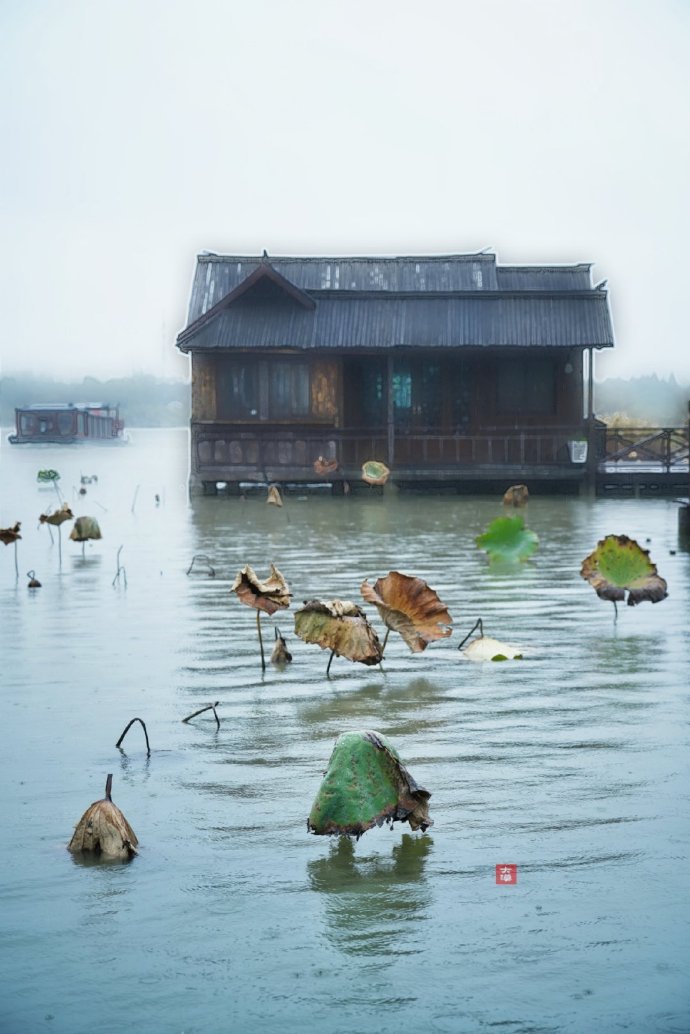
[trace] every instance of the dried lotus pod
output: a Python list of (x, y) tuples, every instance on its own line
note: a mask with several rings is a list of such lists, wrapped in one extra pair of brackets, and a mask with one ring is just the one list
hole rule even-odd
[(124, 815), (111, 799), (112, 774), (108, 774), (104, 799), (91, 804), (79, 821), (67, 849), (74, 853), (91, 852), (109, 858), (128, 860), (135, 856), (138, 840)]

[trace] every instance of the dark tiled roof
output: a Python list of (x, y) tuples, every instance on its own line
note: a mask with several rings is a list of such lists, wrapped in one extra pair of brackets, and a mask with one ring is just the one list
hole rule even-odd
[[(494, 346), (610, 347), (614, 341), (606, 292), (591, 288), (590, 264), (563, 266), (498, 266), (494, 254), (384, 258), (281, 258), (199, 255), (190, 305), (190, 322), (177, 341), (182, 350), (244, 348), (348, 349), (355, 348)], [(315, 304), (312, 310), (297, 302), (310, 297)]]
[(180, 345), (184, 349), (264, 348), (291, 347), (299, 349), (345, 349), (388, 348), (398, 346), (455, 347), (464, 346), (505, 346), (606, 347), (614, 344), (606, 296), (602, 291), (564, 297), (502, 295), (432, 297), (330, 294), (319, 296), (315, 311), (310, 311), (289, 303), (265, 308), (257, 305), (235, 305), (223, 310)]

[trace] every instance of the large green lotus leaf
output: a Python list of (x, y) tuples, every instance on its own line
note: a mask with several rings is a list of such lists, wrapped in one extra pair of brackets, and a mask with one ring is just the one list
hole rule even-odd
[(295, 633), (306, 642), (319, 645), (323, 649), (328, 649), (338, 656), (369, 665), (378, 664), (382, 658), (382, 648), (375, 631), (368, 622), (362, 610), (352, 602), (339, 600), (324, 601), (320, 600), (305, 601), (304, 606), (295, 613)]
[(490, 523), (485, 533), (475, 539), (477, 546), (488, 553), (491, 562), (505, 562), (512, 563), (525, 561), (537, 549), (539, 541), (536, 533), (525, 527), (524, 519), (521, 515), (499, 517)]
[(371, 460), (365, 462), (362, 466), (362, 477), (364, 481), (372, 485), (382, 485), (386, 483), (390, 474), (389, 468), (383, 463), (379, 461)]
[(386, 577), (378, 579), (372, 588), (366, 579), (360, 587), (361, 594), (366, 601), (375, 605), (386, 627), (399, 633), (413, 652), (422, 652), (430, 642), (451, 635), (452, 618), (435, 591), (421, 578), (392, 571)]
[(264, 612), (270, 615), (281, 609), (289, 608), (290, 604), (290, 593), (285, 578), (272, 563), (271, 570), (268, 578), (261, 582), (251, 565), (247, 565), (238, 572), (231, 587), (243, 604)]
[(623, 601), (627, 590), (627, 604), (632, 607), (646, 600), (655, 603), (667, 597), (667, 583), (658, 573), (647, 551), (634, 540), (625, 535), (609, 535), (598, 542), (596, 549), (584, 560), (581, 569), (581, 576), (591, 584), (600, 598), (611, 601)]
[(412, 829), (425, 831), (433, 822), (428, 815), (428, 802), (431, 794), (417, 784), (402, 763), (397, 752), (384, 736), (374, 731), (343, 733), (337, 740), (330, 759), (328, 768), (308, 818), (308, 831), (317, 834), (335, 834), (359, 836), (367, 830), (384, 822), (407, 821)]
[(75, 524), (70, 534), (70, 539), (79, 542), (83, 542), (91, 539), (96, 540), (101, 539), (102, 537), (98, 522), (95, 518), (86, 516), (76, 518)]

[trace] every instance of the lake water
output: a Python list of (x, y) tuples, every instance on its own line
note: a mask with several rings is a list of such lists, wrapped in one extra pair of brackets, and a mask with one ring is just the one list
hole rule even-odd
[[(540, 535), (540, 551), (517, 573), (493, 573), (473, 540), (501, 510), (500, 498), (402, 496), (288, 499), (281, 510), (260, 499), (186, 498), (187, 435), (185, 430), (135, 430), (129, 447), (8, 447), (0, 449), (0, 527), (23, 521), (16, 581), (13, 546), (0, 546), (0, 635), (2, 650), (2, 867), (0, 1032), (14, 1034), (281, 1032), (531, 1032), (690, 1032), (689, 787), (690, 556), (677, 543), (677, 504), (661, 500), (532, 499), (526, 521)], [(359, 585), (396, 569), (425, 578), (447, 604), (456, 624), (453, 636), (416, 655), (391, 634), (382, 671), (336, 658), (326, 679), (328, 654), (293, 637), (291, 611), (263, 622), (267, 642), (276, 623), (287, 636), (293, 665), (261, 674), (254, 613), (229, 592), (236, 571), (248, 562), (265, 576), (271, 560), (284, 572), (297, 604), (310, 597), (359, 599)], [(431, 791), (432, 829), (414, 835), (406, 824), (372, 830), (357, 841), (308, 835), (305, 821), (338, 733), (373, 728), (391, 738), (416, 780)], [(668, 600), (613, 612), (578, 575), (582, 560), (607, 533), (626, 533), (645, 545), (669, 586)], [(113, 796), (140, 838), (140, 855), (129, 864), (85, 864), (64, 849), (80, 816), (103, 792), (107, 773), (114, 773)], [(59, 469), (61, 494), (76, 513), (97, 517), (104, 537), (83, 548), (62, 536), (62, 555), (37, 516), (58, 502), (55, 490), (37, 486), (36, 471)], [(479, 616), (487, 633), (524, 647), (524, 661), (478, 665), (462, 659), (456, 646)], [(114, 744), (135, 715), (146, 722), (153, 752), (147, 758), (142, 730), (134, 725), (119, 751)], [(519, 866), (517, 886), (497, 886), (494, 869), (505, 862)], [(207, 713), (183, 725), (184, 716), (217, 699), (221, 727)], [(194, 554), (207, 554), (217, 573), (186, 572)], [(34, 569), (43, 588), (27, 589), (27, 570)], [(115, 581), (118, 547), (128, 582)], [(79, 497), (80, 475), (99, 476)]]

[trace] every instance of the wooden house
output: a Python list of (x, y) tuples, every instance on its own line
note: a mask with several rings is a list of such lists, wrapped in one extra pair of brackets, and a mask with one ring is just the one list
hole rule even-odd
[[(586, 479), (585, 442), (593, 445), (592, 351), (614, 345), (607, 290), (592, 285), (590, 264), (504, 267), (493, 254), (385, 257), (270, 257), (199, 255), (186, 326), (176, 344), (192, 361), (191, 492), (213, 492), (220, 482), (233, 488), (244, 482), (313, 483), (326, 478), (335, 488), (358, 481), (365, 460), (384, 461), (399, 486), (488, 488), (527, 480), (532, 488), (575, 488)], [(325, 475), (314, 472), (320, 458), (336, 469)]]

